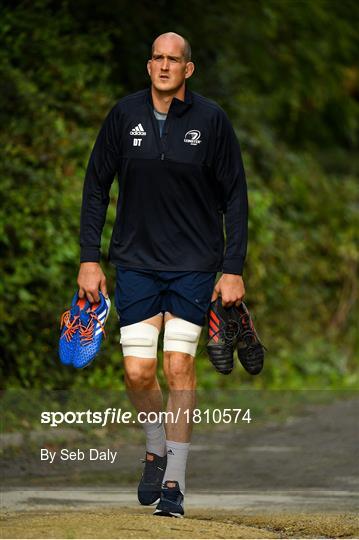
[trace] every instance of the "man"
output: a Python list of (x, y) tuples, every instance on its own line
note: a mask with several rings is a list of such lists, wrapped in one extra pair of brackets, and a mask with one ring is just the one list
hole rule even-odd
[[(189, 43), (180, 35), (170, 32), (155, 38), (147, 68), (151, 81), (151, 88), (128, 96), (120, 100), (109, 113), (97, 138), (89, 163), (85, 179), (81, 220), (81, 263), (78, 277), (79, 297), (87, 296), (90, 302), (98, 302), (99, 290), (107, 297), (106, 280), (99, 263), (101, 235), (109, 199), (109, 190), (117, 171), (119, 179), (119, 192), (116, 221), (111, 239), (110, 260), (116, 267), (116, 307), (119, 315), (126, 384), (131, 401), (139, 412), (163, 411), (163, 398), (156, 375), (158, 334), (164, 324), (164, 354), (163, 367), (169, 390), (167, 411), (176, 412), (194, 409), (196, 380), (195, 355), (200, 334), (210, 302), (221, 295), (223, 307), (239, 305), (245, 293), (242, 275), (247, 246), (247, 190), (239, 146), (227, 116), (219, 106), (203, 97), (188, 90), (186, 83), (194, 71)], [(146, 451), (145, 467), (138, 491), (140, 504), (152, 504), (159, 500), (155, 515), (183, 516), (183, 495), (185, 491), (185, 470), (191, 435), (190, 415), (179, 414), (177, 421), (145, 423)], [(226, 247), (224, 254), (223, 215), (225, 215)], [(217, 271), (224, 272), (215, 286), (215, 279)]]

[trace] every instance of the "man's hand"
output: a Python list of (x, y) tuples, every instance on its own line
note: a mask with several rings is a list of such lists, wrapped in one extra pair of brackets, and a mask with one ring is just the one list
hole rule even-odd
[(108, 296), (106, 284), (106, 278), (99, 263), (95, 262), (85, 262), (81, 263), (77, 281), (79, 288), (79, 298), (83, 298), (86, 296), (90, 303), (96, 303), (100, 301), (98, 290), (100, 290), (107, 299)]
[(220, 294), (222, 298), (222, 305), (225, 307), (229, 307), (234, 304), (238, 307), (244, 297), (245, 293), (245, 289), (242, 277), (241, 275), (231, 274), (222, 274), (222, 275), (216, 284), (213, 292), (211, 301), (215, 301)]

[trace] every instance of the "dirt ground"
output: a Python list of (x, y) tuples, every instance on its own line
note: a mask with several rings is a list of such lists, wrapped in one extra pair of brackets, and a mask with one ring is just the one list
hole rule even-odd
[(355, 538), (359, 533), (359, 519), (354, 513), (342, 514), (302, 514), (248, 515), (236, 512), (203, 510), (189, 511), (185, 519), (174, 519), (149, 516), (147, 509), (134, 510), (130, 508), (117, 509), (77, 511), (43, 512), (22, 512), (4, 515), (1, 524), (2, 538), (145, 538), (254, 538)]
[[(300, 538), (355, 538), (359, 536), (358, 503), (358, 425), (359, 399), (352, 398), (318, 406), (310, 406), (299, 416), (287, 418), (285, 422), (243, 426), (230, 430), (214, 430), (209, 433), (195, 433), (189, 462), (186, 498), (186, 515), (184, 519), (152, 517), (153, 508), (141, 508), (136, 501), (136, 483), (142, 468), (140, 461), (144, 449), (139, 445), (122, 445), (119, 462), (111, 467), (84, 463), (71, 466), (67, 463), (40, 464), (37, 456), (22, 450), (3, 454), (2, 463), (3, 478), (1, 538)], [(77, 442), (71, 446), (82, 446)]]

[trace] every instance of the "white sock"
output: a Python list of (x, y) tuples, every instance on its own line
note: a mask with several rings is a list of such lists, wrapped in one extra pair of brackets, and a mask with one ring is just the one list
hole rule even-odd
[(162, 457), (166, 455), (166, 436), (164, 427), (163, 422), (153, 423), (147, 422), (142, 423), (146, 436), (146, 448), (147, 452), (150, 452)]
[(163, 484), (167, 481), (178, 481), (181, 492), (184, 494), (185, 490), (185, 478), (186, 466), (190, 443), (188, 442), (186, 443), (166, 440), (167, 452), (167, 465), (165, 473), (163, 480)]

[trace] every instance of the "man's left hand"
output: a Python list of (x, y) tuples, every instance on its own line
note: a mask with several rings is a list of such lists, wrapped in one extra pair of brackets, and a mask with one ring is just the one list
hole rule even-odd
[(220, 294), (222, 298), (222, 305), (225, 307), (229, 307), (234, 304), (238, 307), (244, 297), (245, 293), (245, 289), (242, 277), (241, 275), (231, 274), (222, 274), (222, 275), (216, 284), (212, 295), (211, 302), (217, 299)]

